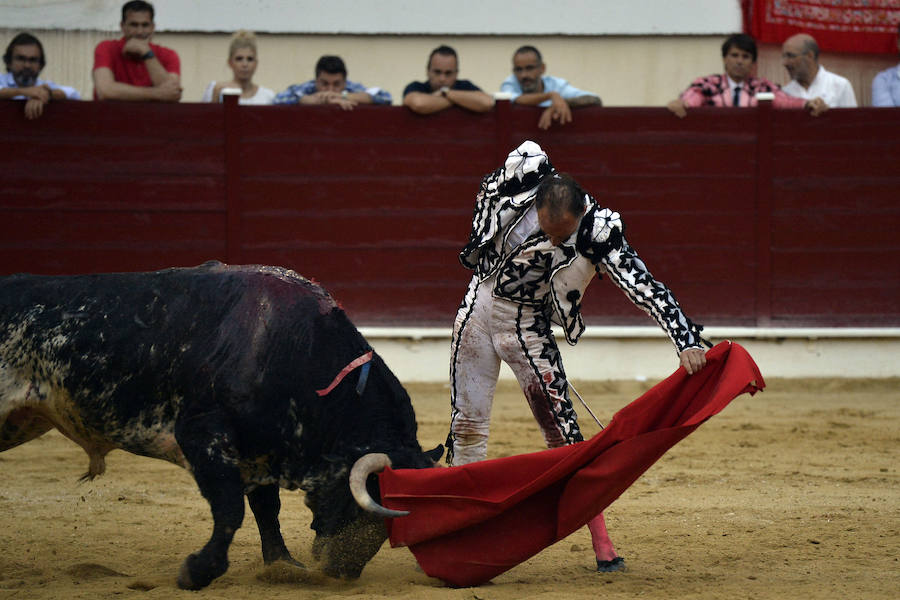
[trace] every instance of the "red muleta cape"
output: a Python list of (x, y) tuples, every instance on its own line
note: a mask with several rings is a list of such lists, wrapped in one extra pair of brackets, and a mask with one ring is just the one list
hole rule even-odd
[(682, 368), (618, 412), (605, 429), (586, 442), (559, 448), (449, 468), (385, 470), (380, 476), (381, 503), (390, 509), (411, 511), (409, 516), (387, 520), (392, 547), (409, 546), (425, 573), (454, 586), (472, 586), (487, 582), (583, 526), (615, 500), (666, 451), (742, 393), (762, 390), (765, 384), (757, 366), (744, 347), (724, 341), (707, 352), (708, 365), (700, 372), (690, 376)]

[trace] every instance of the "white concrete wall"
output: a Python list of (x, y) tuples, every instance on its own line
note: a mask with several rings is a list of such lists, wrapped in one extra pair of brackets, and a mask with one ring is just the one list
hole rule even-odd
[[(159, 31), (226, 32), (241, 28), (272, 33), (331, 34), (423, 34), (506, 35), (529, 34), (545, 35), (654, 34), (713, 34), (734, 31), (742, 26), (739, 0), (589, 0), (556, 0), (552, 3), (542, 0), (456, 0), (452, 2), (420, 0), (380, 0), (376, 2), (351, 0), (155, 0), (156, 22)], [(0, 0), (0, 22), (11, 28), (86, 30), (112, 30), (118, 28), (123, 0)]]
[[(900, 378), (900, 328), (818, 329), (765, 329), (709, 327), (703, 332), (715, 343), (728, 339), (745, 347), (757, 363), (764, 378)], [(560, 347), (567, 374), (572, 381), (620, 380), (659, 381), (672, 373), (678, 366), (677, 356), (671, 343), (657, 327), (590, 327), (575, 348), (562, 341)], [(361, 328), (362, 332), (402, 381), (447, 381), (449, 372), (450, 331), (442, 329), (419, 329)], [(513, 380), (512, 372), (503, 364), (500, 378)], [(563, 340), (561, 332), (557, 332), (557, 340)]]

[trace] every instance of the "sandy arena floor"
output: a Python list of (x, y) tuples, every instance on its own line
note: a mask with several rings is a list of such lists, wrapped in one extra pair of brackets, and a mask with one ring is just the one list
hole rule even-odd
[[(774, 380), (762, 394), (741, 397), (664, 456), (606, 512), (611, 536), (628, 564), (627, 572), (596, 574), (586, 528), (483, 586), (453, 590), (419, 572), (409, 550), (384, 547), (355, 582), (336, 582), (311, 570), (305, 577), (262, 566), (258, 535), (249, 511), (232, 547), (230, 571), (202, 592), (183, 592), (175, 586), (176, 571), (186, 555), (204, 545), (212, 528), (209, 510), (189, 475), (173, 465), (116, 451), (107, 456), (108, 473), (91, 483), (77, 483), (88, 462), (82, 450), (55, 432), (0, 455), (0, 599), (116, 598), (265, 599), (325, 598), (459, 600), (617, 598), (839, 598), (894, 599), (900, 586), (900, 381)], [(540, 437), (518, 389), (504, 383), (495, 402), (492, 457), (541, 449)], [(408, 387), (417, 411), (422, 447), (432, 447), (445, 439), (448, 413), (446, 386), (417, 384)], [(300, 492), (283, 492), (282, 528), (289, 547), (298, 559), (311, 565), (309, 515)], [(604, 420), (649, 386), (632, 382), (575, 384)], [(582, 409), (582, 424), (588, 436), (597, 430)]]

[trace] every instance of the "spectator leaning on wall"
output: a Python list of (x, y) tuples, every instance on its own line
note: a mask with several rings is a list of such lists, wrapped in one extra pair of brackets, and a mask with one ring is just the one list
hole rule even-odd
[(15, 36), (9, 44), (3, 57), (7, 72), (0, 76), (0, 99), (25, 100), (24, 112), (27, 119), (36, 119), (42, 115), (46, 106), (53, 100), (80, 99), (79, 93), (72, 87), (58, 85), (51, 81), (39, 79), (39, 75), (47, 63), (42, 44), (37, 38), (29, 33), (23, 32)]
[[(872, 105), (878, 107), (895, 107), (900, 106), (900, 63), (877, 74), (872, 83)], [(898, 33), (897, 44), (898, 52), (900, 52), (900, 25), (898, 25), (897, 35)]]
[(407, 85), (403, 93), (403, 104), (418, 114), (430, 114), (444, 110), (455, 105), (476, 112), (486, 112), (492, 109), (494, 105), (493, 97), (487, 94), (469, 80), (458, 79), (459, 64), (458, 55), (454, 49), (443, 44), (432, 51), (426, 65), (427, 80), (423, 82), (414, 81)]
[(265, 105), (272, 104), (275, 94), (273, 90), (259, 85), (253, 82), (253, 77), (258, 66), (258, 59), (256, 37), (253, 32), (246, 30), (239, 30), (233, 34), (229, 47), (228, 59), (227, 63), (232, 71), (233, 77), (231, 81), (210, 81), (201, 99), (202, 102), (223, 102), (222, 90), (226, 88), (233, 88), (240, 89), (241, 93), (238, 99), (239, 104), (254, 105)]
[(808, 100), (786, 94), (779, 86), (764, 78), (753, 75), (757, 59), (757, 46), (755, 40), (747, 34), (734, 34), (727, 38), (721, 48), (724, 73), (699, 77), (676, 99), (668, 103), (667, 107), (677, 116), (682, 118), (687, 115), (686, 109), (705, 106), (732, 107), (751, 107), (757, 105), (756, 94), (762, 92), (774, 94), (773, 105), (777, 108), (805, 108), (815, 117), (828, 109), (825, 102), (819, 97)]
[(303, 104), (308, 105), (335, 104), (346, 110), (351, 110), (358, 104), (379, 104), (390, 105), (392, 100), (390, 93), (378, 87), (366, 87), (361, 84), (347, 79), (347, 71), (344, 61), (338, 56), (326, 55), (319, 58), (315, 67), (315, 78), (300, 84), (292, 85), (277, 95), (274, 104)]
[(539, 128), (548, 129), (554, 121), (564, 125), (572, 121), (572, 108), (587, 106), (599, 106), (603, 103), (596, 94), (578, 89), (562, 78), (545, 75), (546, 67), (538, 48), (527, 45), (517, 49), (512, 58), (514, 72), (501, 83), (500, 91), (509, 93), (511, 102), (524, 105), (545, 107), (538, 121)]
[(830, 108), (856, 108), (857, 103), (852, 86), (846, 78), (827, 71), (819, 62), (819, 48), (814, 38), (807, 34), (796, 34), (785, 41), (782, 47), (782, 61), (792, 80), (783, 87), (784, 93), (804, 99), (822, 98)]
[(153, 5), (142, 0), (133, 0), (123, 5), (120, 25), (123, 37), (118, 40), (101, 41), (96, 47), (93, 71), (94, 95), (97, 100), (153, 101), (176, 102), (180, 101), (182, 90), (180, 83), (180, 60), (176, 52), (168, 48), (149, 42), (155, 29)]

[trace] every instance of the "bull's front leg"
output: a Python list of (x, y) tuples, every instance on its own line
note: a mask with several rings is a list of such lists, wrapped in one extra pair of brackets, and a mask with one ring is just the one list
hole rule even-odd
[(200, 415), (182, 419), (176, 424), (175, 435), (185, 457), (190, 464), (193, 475), (202, 494), (209, 502), (214, 523), (212, 536), (202, 549), (188, 556), (180, 569), (177, 582), (182, 589), (200, 590), (228, 570), (228, 549), (244, 517), (244, 487), (235, 459), (232, 433), (223, 420), (210, 413)]
[(249, 503), (257, 523), (260, 535), (264, 562), (268, 564), (281, 560), (299, 567), (305, 567), (292, 557), (284, 542), (278, 518), (280, 507), (279, 489), (277, 485), (267, 485), (258, 487), (251, 492), (247, 494)]

